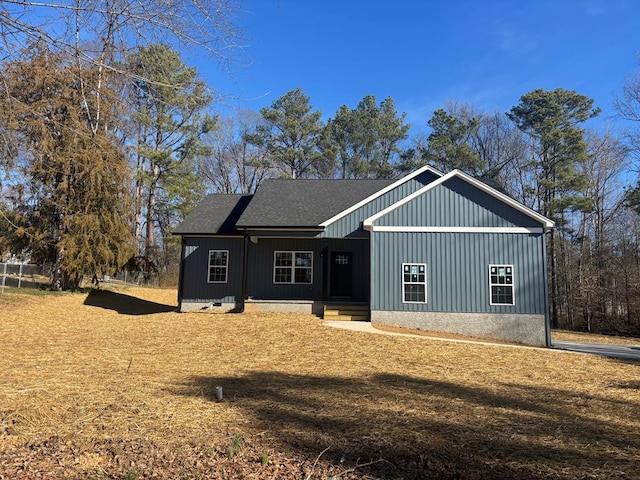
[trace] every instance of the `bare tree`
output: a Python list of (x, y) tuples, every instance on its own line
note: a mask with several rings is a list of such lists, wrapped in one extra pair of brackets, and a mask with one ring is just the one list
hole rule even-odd
[(592, 210), (575, 212), (572, 223), (577, 246), (577, 263), (574, 278), (577, 284), (576, 297), (571, 299), (573, 304), (580, 303), (575, 307), (581, 311), (582, 323), (572, 327), (592, 331), (594, 327), (594, 319), (602, 318), (607, 315), (607, 303), (612, 298), (612, 280), (615, 276), (610, 267), (613, 233), (615, 229), (615, 223), (619, 221), (619, 213), (623, 206), (624, 194), (622, 177), (628, 166), (628, 150), (621, 140), (609, 131), (601, 134), (589, 130), (585, 135), (588, 156), (579, 165), (579, 169), (587, 180), (584, 196), (592, 200)]
[(633, 74), (626, 78), (621, 95), (614, 97), (614, 104), (621, 118), (630, 122), (633, 122), (638, 125), (637, 128), (631, 128), (627, 134), (627, 138), (630, 148), (630, 153), (634, 156), (636, 160), (640, 160), (640, 71), (637, 71)]
[(266, 147), (251, 144), (248, 140), (248, 135), (255, 131), (256, 127), (263, 122), (261, 115), (256, 112), (246, 110), (238, 112), (237, 116), (221, 119), (218, 123), (218, 128), (208, 135), (207, 142), (211, 150), (210, 154), (200, 158), (198, 171), (214, 191), (224, 193), (252, 193), (271, 172), (270, 156)]
[(235, 24), (236, 17), (242, 10), (231, 0), (212, 0), (204, 2), (193, 0), (66, 0), (55, 2), (40, 2), (29, 0), (3, 0), (0, 18), (0, 41), (4, 45), (2, 61), (21, 56), (25, 45), (46, 45), (48, 50), (75, 58), (79, 66), (91, 66), (98, 73), (92, 85), (86, 86), (86, 79), (79, 79), (83, 96), (90, 90), (94, 98), (85, 98), (84, 107), (86, 117), (94, 134), (99, 129), (113, 129), (114, 125), (106, 125), (102, 120), (103, 103), (101, 98), (109, 74), (113, 83), (114, 73), (135, 77), (140, 74), (125, 71), (123, 60), (133, 49), (155, 43), (168, 44), (177, 49), (182, 48), (200, 51), (214, 58), (224, 67), (228, 67), (233, 59), (237, 59), (242, 49), (239, 43), (240, 33)]

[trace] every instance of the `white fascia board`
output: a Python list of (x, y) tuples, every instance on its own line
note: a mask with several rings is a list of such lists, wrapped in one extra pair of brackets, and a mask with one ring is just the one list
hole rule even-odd
[(287, 232), (291, 231), (318, 232), (322, 232), (324, 228), (316, 227), (240, 227), (245, 231), (271, 231), (278, 232), (283, 231)]
[(470, 176), (459, 170), (454, 170), (457, 172), (457, 176), (487, 193), (497, 199), (521, 212), (539, 222), (543, 224), (545, 228), (551, 229), (555, 226), (555, 222), (544, 216), (497, 190)]
[(452, 171), (413, 193), (407, 196), (395, 203), (371, 216), (364, 220), (363, 227), (366, 230), (371, 230), (372, 223), (394, 210), (416, 198), (446, 181), (454, 176), (455, 171)]
[(407, 227), (401, 226), (372, 226), (368, 226), (370, 231), (378, 232), (425, 233), (500, 233), (523, 234), (539, 234), (544, 232), (544, 229), (540, 227), (468, 227), (446, 226), (411, 226)]
[(544, 228), (549, 229), (555, 227), (555, 222), (529, 208), (506, 195), (481, 182), (459, 170), (454, 170), (392, 205), (372, 216), (364, 220), (363, 227), (366, 230), (371, 230), (372, 223), (380, 218), (433, 188), (442, 184), (454, 177), (458, 177), (513, 208), (543, 224)]
[(172, 233), (172, 235), (180, 236), (184, 237), (193, 238), (219, 238), (223, 239), (236, 238), (244, 238), (243, 235), (233, 234), (200, 234), (178, 233)]
[(412, 173), (400, 178), (396, 181), (352, 206), (321, 223), (319, 226), (326, 227), (338, 220), (342, 218), (375, 199), (394, 189), (400, 185), (424, 172), (428, 171), (441, 178), (443, 174), (434, 168), (428, 165), (426, 165), (417, 170)]

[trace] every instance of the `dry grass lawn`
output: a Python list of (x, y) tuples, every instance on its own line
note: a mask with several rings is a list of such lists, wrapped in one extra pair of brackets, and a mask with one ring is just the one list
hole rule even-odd
[[(0, 297), (0, 479), (71, 478), (106, 479), (180, 478), (287, 478), (394, 479), (398, 478), (505, 479), (640, 479), (640, 364), (551, 350), (468, 344), (351, 332), (325, 327), (319, 319), (308, 315), (175, 313), (175, 290), (131, 289), (127, 290), (40, 296), (7, 292)], [(224, 401), (216, 401), (216, 386), (223, 386)]]

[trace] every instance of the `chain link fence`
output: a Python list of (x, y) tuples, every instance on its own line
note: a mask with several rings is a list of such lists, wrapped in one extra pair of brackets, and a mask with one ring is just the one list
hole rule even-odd
[[(0, 263), (0, 291), (3, 292), (5, 288), (43, 288), (48, 286), (51, 282), (51, 266), (22, 263), (9, 263)], [(160, 284), (158, 277), (150, 278), (145, 278), (144, 275), (124, 271), (114, 275), (106, 275), (98, 279), (100, 285), (113, 285), (146, 286), (156, 287)], [(97, 285), (90, 278), (85, 278), (83, 285), (88, 287)]]
[(40, 288), (49, 284), (51, 272), (50, 267), (45, 265), (41, 265), (18, 263), (0, 263), (0, 288), (3, 290), (8, 287), (17, 288)]

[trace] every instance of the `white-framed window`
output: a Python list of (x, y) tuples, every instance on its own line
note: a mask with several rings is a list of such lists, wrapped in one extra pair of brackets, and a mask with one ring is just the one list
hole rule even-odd
[(403, 303), (426, 303), (426, 264), (422, 263), (402, 263), (402, 281)]
[(489, 283), (490, 305), (515, 305), (514, 288), (514, 269), (513, 265), (489, 265)]
[(277, 284), (308, 284), (312, 283), (313, 273), (313, 252), (309, 251), (274, 251), (274, 274), (273, 281)]
[(228, 275), (228, 260), (229, 254), (228, 250), (209, 250), (208, 273), (208, 283), (227, 283)]

